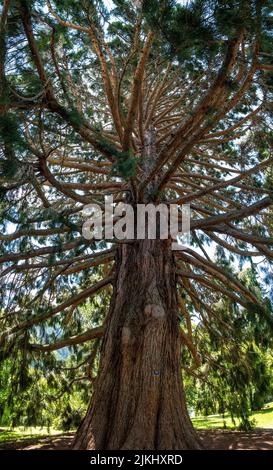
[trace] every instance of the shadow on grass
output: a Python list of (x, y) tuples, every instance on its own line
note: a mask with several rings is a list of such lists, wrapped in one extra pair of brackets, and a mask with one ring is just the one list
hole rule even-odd
[(192, 420), (194, 426), (199, 429), (234, 429), (235, 427), (231, 421), (230, 423), (230, 416), (226, 416), (224, 419), (220, 418), (216, 418), (206, 417), (208, 418), (201, 417), (197, 417)]
[(272, 413), (272, 407), (267, 407), (269, 408), (260, 409), (262, 410), (253, 411), (253, 412), (256, 416), (257, 414), (262, 415), (270, 413)]

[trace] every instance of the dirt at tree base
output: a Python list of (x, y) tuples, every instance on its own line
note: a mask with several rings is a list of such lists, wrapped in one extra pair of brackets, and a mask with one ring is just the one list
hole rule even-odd
[[(251, 432), (246, 432), (226, 430), (216, 429), (218, 430), (203, 430), (199, 432), (205, 449), (218, 450), (273, 450), (273, 429), (257, 429)], [(26, 439), (24, 442), (14, 441), (0, 446), (0, 450), (70, 450), (73, 437), (73, 432), (52, 437), (34, 438)]]
[(205, 449), (226, 450), (273, 450), (273, 429), (260, 429), (258, 428), (251, 432), (248, 432), (225, 430), (220, 429), (199, 431), (199, 435), (201, 436)]

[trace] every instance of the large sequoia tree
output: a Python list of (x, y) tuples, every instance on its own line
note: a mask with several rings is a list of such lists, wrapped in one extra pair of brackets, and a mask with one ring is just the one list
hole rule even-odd
[[(2, 303), (0, 343), (3, 356), (20, 347), (31, 361), (67, 346), (89, 344), (92, 359), (99, 356), (100, 363), (90, 406), (73, 442), (76, 449), (199, 449), (201, 445), (187, 414), (181, 370), (198, 374), (198, 369), (209, 360), (198, 353), (192, 318), (208, 330), (207, 342), (216, 334), (227, 347), (234, 347), (234, 325), (250, 311), (262, 322), (272, 323), (270, 303), (246, 277), (237, 275), (245, 261), (254, 269), (256, 260), (261, 263), (265, 277), (272, 261), (272, 155), (270, 149), (273, 140), (271, 127), (273, 62), (270, 26), (272, 19), (269, 1), (198, 0), (192, 2), (116, 0), (112, 3), (94, 0), (64, 1), (28, 0), (3, 0), (1, 10), (0, 37), (1, 225), (1, 285)], [(115, 202), (191, 204), (191, 244), (185, 251), (171, 251), (171, 240), (97, 241), (82, 237), (83, 207), (91, 202), (103, 205), (105, 195), (113, 194)], [(108, 313), (94, 329), (72, 328), (79, 308), (96, 295), (104, 304), (111, 295)], [(182, 359), (186, 348), (192, 356), (191, 368), (185, 368)], [(101, 338), (101, 348), (97, 348), (97, 338)]]

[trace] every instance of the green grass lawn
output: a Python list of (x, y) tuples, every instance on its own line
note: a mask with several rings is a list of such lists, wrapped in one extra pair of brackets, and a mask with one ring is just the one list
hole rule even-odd
[[(37, 439), (64, 434), (62, 430), (50, 429), (50, 433), (46, 427), (16, 427), (12, 429), (0, 426), (0, 445), (3, 449), (6, 443), (16, 442), (20, 441), (20, 442), (31, 439)], [(255, 419), (256, 427), (263, 428), (273, 428), (273, 402), (268, 404), (260, 411), (251, 414), (251, 419)], [(192, 418), (192, 422), (197, 429), (219, 429), (223, 428), (223, 419), (221, 415), (211, 415), (206, 417), (203, 416)], [(234, 429), (237, 427), (233, 425), (230, 415), (226, 414), (225, 419), (226, 427), (229, 429)], [(238, 425), (240, 421), (236, 420), (236, 424)]]
[(51, 428), (49, 433), (47, 427), (16, 427), (12, 429), (5, 427), (0, 426), (0, 445), (7, 442), (18, 441), (28, 440), (29, 439), (40, 438), (62, 434), (64, 432), (57, 430)]
[[(255, 412), (250, 415), (250, 419), (255, 419), (255, 426), (261, 428), (273, 428), (273, 402), (267, 404), (261, 411)], [(216, 414), (205, 417), (203, 416), (192, 418), (192, 422), (197, 429), (215, 429), (224, 427), (223, 419), (221, 415)], [(236, 428), (232, 422), (230, 415), (225, 414), (225, 421), (227, 429), (232, 429)], [(236, 425), (239, 425), (239, 420), (236, 420)]]

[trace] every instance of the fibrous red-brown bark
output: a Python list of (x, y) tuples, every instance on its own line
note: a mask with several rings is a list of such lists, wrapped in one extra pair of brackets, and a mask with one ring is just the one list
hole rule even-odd
[(74, 449), (199, 449), (201, 445), (189, 419), (184, 398), (180, 359), (181, 351), (181, 338), (179, 333), (178, 310), (176, 292), (176, 282), (173, 255), (168, 241), (158, 240), (143, 240), (128, 244), (122, 244), (118, 252), (116, 278), (103, 347), (100, 368), (91, 404), (85, 418), (76, 435)]

